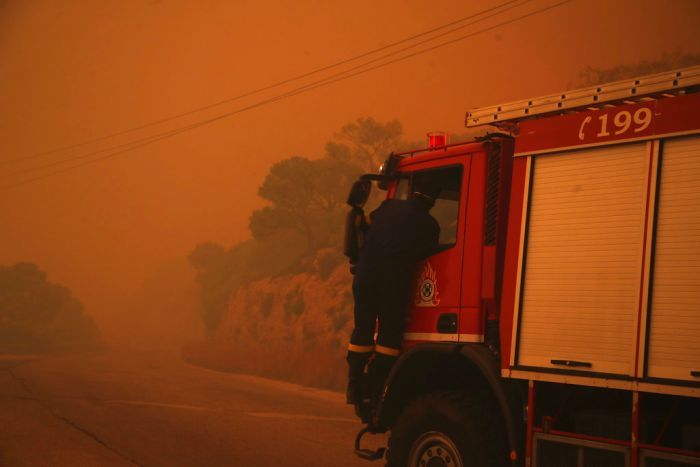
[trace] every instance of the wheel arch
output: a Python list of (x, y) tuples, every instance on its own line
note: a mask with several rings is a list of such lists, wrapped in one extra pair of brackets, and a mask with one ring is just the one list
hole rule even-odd
[(473, 390), (476, 385), (488, 389), (500, 409), (512, 461), (512, 465), (520, 465), (523, 454), (524, 441), (518, 425), (522, 423), (522, 417), (527, 388), (523, 382), (503, 379), (500, 375), (499, 360), (482, 344), (431, 343), (417, 345), (402, 355), (393, 368), (389, 375), (382, 400), (377, 413), (377, 425), (388, 429), (395, 423), (404, 408), (419, 396), (433, 392), (449, 390)]

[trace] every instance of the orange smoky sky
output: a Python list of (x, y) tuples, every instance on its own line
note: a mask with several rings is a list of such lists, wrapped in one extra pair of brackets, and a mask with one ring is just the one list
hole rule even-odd
[[(122, 301), (175, 259), (184, 257), (198, 242), (215, 241), (227, 246), (250, 237), (247, 228), (249, 213), (263, 204), (256, 192), (273, 162), (295, 155), (321, 157), (324, 145), (343, 124), (362, 116), (402, 121), (406, 139), (420, 139), (431, 129), (461, 133), (466, 109), (555, 92), (575, 86), (578, 73), (587, 65), (604, 68), (658, 57), (665, 52), (700, 53), (700, 3), (696, 0), (575, 0), (542, 13), (371, 72), (245, 112), (104, 160), (13, 188), (7, 186), (66, 167), (58, 161), (152, 135), (248, 105), (292, 88), (296, 83), (100, 143), (20, 161), (13, 160), (148, 123), (288, 78), (455, 20), (505, 1), (401, 0), (340, 2), (315, 0), (275, 1), (95, 1), (1, 0), (0, 5), (0, 199), (0, 264), (31, 260), (48, 272), (51, 280), (67, 284), (95, 317), (123, 312)], [(533, 0), (502, 16), (462, 30), (467, 33), (560, 1)], [(50, 169), (36, 170), (36, 166), (56, 163)]]

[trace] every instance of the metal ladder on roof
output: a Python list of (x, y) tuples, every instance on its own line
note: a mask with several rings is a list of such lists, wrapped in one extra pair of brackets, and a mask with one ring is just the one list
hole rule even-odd
[(664, 96), (668, 97), (685, 93), (689, 88), (700, 85), (700, 65), (691, 67), (634, 78), (535, 98), (516, 101), (504, 104), (473, 109), (466, 114), (466, 127), (473, 127), (485, 125), (502, 126), (506, 127), (515, 120), (539, 116), (568, 113), (579, 110), (588, 110), (623, 103), (633, 103), (641, 100)]

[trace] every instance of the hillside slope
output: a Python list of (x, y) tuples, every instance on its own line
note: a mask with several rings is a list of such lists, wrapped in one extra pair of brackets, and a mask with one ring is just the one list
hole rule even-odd
[(194, 363), (218, 369), (262, 375), (314, 386), (340, 389), (344, 383), (346, 372), (345, 351), (352, 325), (352, 309), (351, 276), (346, 263), (329, 270), (325, 278), (319, 271), (317, 263), (311, 272), (261, 279), (240, 287), (230, 296), (227, 310), (212, 338), (189, 345), (184, 349), (185, 357)]

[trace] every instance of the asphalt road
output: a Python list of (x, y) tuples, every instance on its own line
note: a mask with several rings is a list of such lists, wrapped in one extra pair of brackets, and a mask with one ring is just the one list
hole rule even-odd
[(0, 356), (0, 466), (325, 466), (363, 466), (382, 465), (357, 459), (351, 450), (354, 436), (361, 426), (339, 393), (311, 389), (256, 377), (217, 372), (189, 365), (172, 356), (143, 353), (112, 352), (98, 355), (22, 358)]

